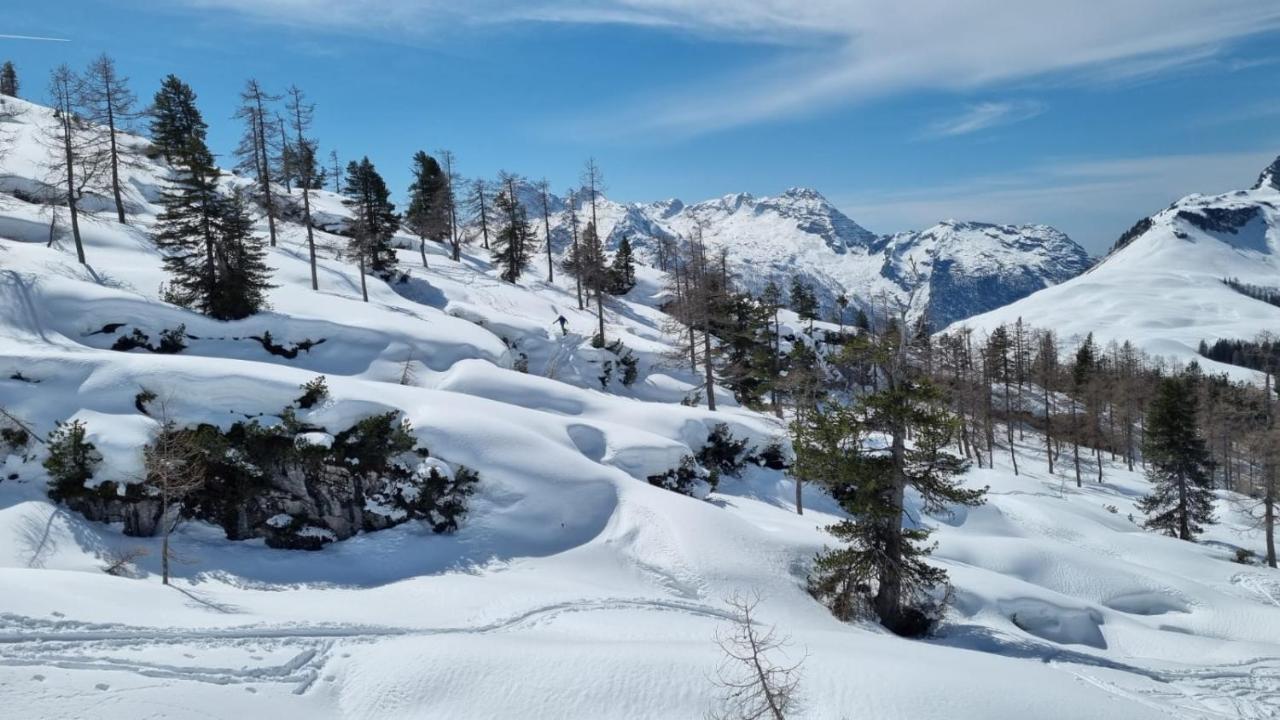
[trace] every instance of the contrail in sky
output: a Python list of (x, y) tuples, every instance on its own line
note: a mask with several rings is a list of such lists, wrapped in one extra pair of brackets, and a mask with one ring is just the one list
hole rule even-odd
[(41, 41), (60, 42), (70, 42), (70, 39), (64, 38), (59, 38), (32, 36), (8, 34), (0, 34), (0, 39), (21, 40)]

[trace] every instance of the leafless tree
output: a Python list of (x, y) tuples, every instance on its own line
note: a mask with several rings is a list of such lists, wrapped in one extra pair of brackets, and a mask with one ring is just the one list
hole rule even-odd
[(128, 78), (121, 77), (116, 69), (114, 60), (104, 53), (90, 63), (78, 87), (78, 99), (88, 122), (95, 128), (106, 135), (106, 144), (109, 161), (110, 183), (118, 220), (122, 224), (126, 223), (126, 213), (122, 195), (119, 169), (126, 156), (120, 149), (117, 139), (118, 133), (128, 130), (129, 124), (136, 116), (135, 109), (136, 97), (128, 87)]
[(249, 79), (241, 93), (241, 106), (234, 116), (246, 122), (245, 132), (234, 153), (240, 160), (236, 167), (244, 174), (253, 173), (257, 181), (268, 223), (270, 245), (275, 247), (277, 238), (275, 197), (271, 185), (272, 177), (268, 151), (268, 136), (266, 104), (280, 100), (279, 96), (267, 94), (255, 79)]
[(103, 557), (105, 563), (102, 568), (103, 572), (109, 575), (129, 577), (133, 576), (135, 571), (134, 564), (137, 560), (149, 554), (145, 547), (132, 547), (130, 548), (108, 550)]
[(460, 261), (461, 238), (458, 231), (456, 183), (458, 179), (454, 168), (455, 162), (455, 156), (452, 151), (441, 149), (436, 153), (442, 166), (447, 186), (446, 191), (446, 199), (448, 207), (450, 230), (451, 258), (454, 262)]
[(734, 616), (730, 629), (718, 631), (715, 639), (724, 655), (713, 680), (719, 691), (717, 706), (707, 716), (714, 720), (782, 720), (800, 710), (799, 688), (804, 657), (793, 661), (787, 656), (788, 638), (779, 636), (774, 627), (761, 625), (754, 615), (760, 600), (758, 594), (749, 597), (736, 593), (726, 600)]
[(303, 198), (303, 221), (307, 234), (312, 290), (318, 290), (318, 282), (313, 224), (310, 206), (310, 193), (314, 180), (312, 174), (316, 167), (316, 143), (314, 139), (307, 137), (313, 119), (314, 105), (306, 102), (304, 93), (294, 84), (287, 91), (286, 105), (294, 135), (294, 161)]
[(170, 535), (179, 522), (183, 503), (188, 496), (203, 487), (206, 481), (201, 459), (202, 451), (190, 432), (179, 428), (168, 412), (168, 402), (160, 401), (156, 410), (159, 427), (155, 437), (143, 450), (145, 482), (160, 499), (159, 531), (162, 536), (162, 583), (168, 585), (170, 576)]
[(51, 104), (54, 109), (55, 125), (46, 129), (42, 139), (51, 156), (48, 163), (50, 192), (46, 200), (55, 216), (57, 201), (52, 188), (61, 187), (65, 191), (59, 191), (68, 210), (72, 232), (79, 262), (85, 264), (86, 260), (79, 224), (79, 203), (89, 189), (99, 181), (109, 161), (102, 138), (76, 111), (81, 84), (80, 78), (65, 63), (51, 72), (49, 89)]
[(540, 206), (543, 215), (548, 269), (547, 283), (554, 283), (554, 264), (552, 248), (552, 236), (549, 222), (550, 206), (550, 183), (544, 178), (537, 183), (536, 188), (539, 194)]
[[(578, 212), (577, 208), (578, 198), (578, 189), (571, 188), (566, 192), (572, 241), (572, 252), (575, 259), (581, 256), (578, 227)], [(584, 310), (584, 303), (581, 277), (575, 271), (575, 285), (578, 309)]]

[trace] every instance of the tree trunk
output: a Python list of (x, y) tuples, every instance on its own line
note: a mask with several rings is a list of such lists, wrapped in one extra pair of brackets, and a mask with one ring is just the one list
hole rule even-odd
[(543, 200), (544, 230), (546, 237), (548, 268), (548, 272), (547, 283), (554, 283), (554, 264), (552, 250), (552, 243), (549, 222), (549, 214), (548, 201), (544, 189)]
[(359, 268), (361, 284), (361, 288), (363, 301), (367, 303), (368, 299), (365, 268), (365, 260), (364, 253), (362, 250), (359, 256)]
[(1070, 399), (1072, 410), (1072, 441), (1073, 447), (1075, 475), (1077, 483), (1077, 487), (1082, 487), (1082, 481), (1079, 448), (1079, 423), (1075, 397)]
[[(309, 203), (309, 189), (304, 185), (303, 189), (304, 211), (304, 222), (306, 229), (309, 254), (311, 281), (313, 291), (318, 291), (318, 283), (316, 254), (313, 230), (313, 226)], [(362, 285), (363, 283), (363, 272), (362, 274)]]
[(122, 224), (127, 224), (120, 186), (118, 167), (118, 152), (114, 119), (114, 101), (112, 94), (110, 82), (104, 82), (109, 140), (110, 164), (113, 195), (118, 217), (118, 221)]
[(269, 242), (272, 247), (276, 246), (277, 234), (275, 223), (275, 215), (274, 200), (270, 185), (270, 165), (266, 147), (265, 117), (260, 93), (256, 99), (257, 106), (256, 117), (255, 150), (256, 160), (261, 168), (259, 176), (268, 223), (269, 233)]
[(1052, 476), (1054, 472), (1054, 462), (1052, 428), (1052, 396), (1049, 390), (1049, 381), (1046, 373), (1043, 388), (1043, 399), (1045, 407), (1045, 445), (1049, 475)]
[(1178, 524), (1179, 538), (1188, 541), (1193, 539), (1190, 529), (1187, 490), (1187, 479), (1184, 477), (1179, 477), (1178, 484)]
[(424, 268), (428, 268), (429, 267), (425, 250), (425, 237), (420, 237), (420, 253)]
[(893, 630), (900, 624), (902, 614), (901, 601), (902, 584), (901, 571), (903, 548), (901, 525), (905, 494), (905, 434), (901, 427), (893, 427), (891, 431), (891, 456), (892, 460), (891, 483), (884, 493), (886, 512), (884, 534), (885, 543), (877, 593), (874, 599), (875, 609), (883, 625)]
[(170, 534), (166, 528), (162, 540), (162, 585), (169, 585), (170, 571), (170, 550), (169, 548)]
[(62, 120), (67, 182), (67, 199), (74, 241), (76, 247), (78, 260), (82, 264), (86, 264), (86, 259), (78, 222), (78, 207), (75, 193), (74, 170), (74, 154), (72, 146), (69, 108), (64, 107)]
[(596, 290), (598, 326), (598, 331), (600, 339), (600, 344), (602, 348), (605, 343), (605, 328), (603, 306), (603, 287)]
[(708, 328), (704, 328), (703, 334), (704, 368), (707, 393), (708, 409), (715, 412), (716, 408), (714, 386), (714, 381), (713, 360), (711, 344), (711, 335)]
[(1266, 560), (1268, 567), (1277, 568), (1277, 561), (1275, 543), (1276, 505), (1276, 487), (1275, 468), (1271, 466), (1264, 480), (1266, 484), (1266, 489), (1263, 501), (1264, 507), (1264, 527), (1266, 550)]

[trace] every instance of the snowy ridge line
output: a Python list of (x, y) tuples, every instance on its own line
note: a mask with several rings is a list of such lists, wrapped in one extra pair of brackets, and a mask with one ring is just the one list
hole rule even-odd
[[(217, 629), (187, 630), (172, 628), (143, 629), (136, 626), (69, 623), (94, 628), (113, 628), (63, 631), (29, 632), (0, 631), (0, 644), (19, 645), (29, 643), (100, 643), (140, 641), (178, 643), (194, 640), (256, 640), (321, 638), (350, 639), (459, 634), (487, 634), (517, 627), (529, 621), (547, 619), (567, 613), (618, 610), (622, 609), (685, 613), (718, 619), (732, 620), (735, 616), (731, 612), (702, 604), (672, 600), (620, 598), (561, 602), (539, 607), (497, 621), (470, 627), (413, 628), (399, 627), (343, 625), (271, 626), (247, 626)], [(52, 627), (66, 624), (4, 613), (0, 619), (7, 623), (32, 624)]]

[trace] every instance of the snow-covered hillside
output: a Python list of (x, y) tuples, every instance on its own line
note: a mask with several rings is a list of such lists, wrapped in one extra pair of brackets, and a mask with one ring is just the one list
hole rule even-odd
[(1021, 318), (1032, 326), (1054, 329), (1067, 344), (1092, 332), (1101, 342), (1130, 340), (1152, 354), (1184, 360), (1198, 358), (1197, 347), (1202, 340), (1212, 344), (1216, 339), (1248, 340), (1280, 326), (1280, 307), (1242, 294), (1222, 282), (1229, 278), (1265, 288), (1280, 288), (1280, 158), (1249, 189), (1214, 196), (1192, 195), (1139, 222), (1096, 267), (1078, 277), (960, 324), (985, 331)]
[[(998, 307), (1081, 274), (1091, 265), (1087, 253), (1063, 233), (1043, 225), (997, 225), (973, 222), (946, 221), (924, 230), (877, 236), (844, 215), (817, 191), (795, 187), (778, 196), (757, 198), (745, 192), (687, 206), (679, 200), (624, 204), (606, 200), (596, 203), (601, 230), (612, 249), (626, 235), (640, 254), (655, 264), (658, 242), (702, 235), (711, 251), (724, 250), (737, 282), (756, 293), (771, 279), (785, 289), (796, 275), (814, 283), (825, 318), (835, 312), (835, 298), (844, 293), (850, 301), (850, 319), (859, 307), (871, 315), (884, 314), (885, 306), (910, 301), (910, 316), (926, 316), (934, 328)], [(561, 249), (569, 243), (567, 200), (556, 198), (553, 203), (553, 229)], [(541, 208), (530, 192), (528, 206)]]
[[(1273, 717), (1280, 698), (1280, 575), (1232, 562), (1237, 546), (1259, 551), (1261, 539), (1222, 497), (1220, 525), (1199, 545), (1143, 532), (1129, 517), (1148, 484), (1118, 465), (1106, 467), (1106, 482), (1077, 488), (1042, 472), (1037, 437), (1027, 435), (1019, 476), (1004, 466), (970, 473), (967, 484), (992, 488), (986, 506), (927, 514), (913, 497), (908, 515), (937, 533), (936, 562), (952, 574), (955, 605), (936, 639), (903, 640), (870, 623), (841, 623), (804, 591), (808, 562), (832, 538), (821, 529), (842, 515), (830, 497), (806, 488), (804, 515), (795, 514), (793, 480), (783, 472), (750, 464), (703, 499), (680, 495), (645, 482), (699, 448), (717, 423), (760, 448), (785, 431), (775, 419), (722, 402), (718, 411), (684, 405), (698, 379), (663, 358), (673, 349), (653, 302), (662, 274), (641, 267), (637, 289), (607, 305), (607, 333), (637, 354), (639, 377), (631, 387), (601, 376), (616, 354), (589, 346), (595, 316), (576, 307), (571, 281), (542, 282), (536, 269), (517, 284), (504, 283), (478, 247), (455, 263), (437, 246), (423, 269), (415, 247), (399, 253), (406, 281), (391, 285), (371, 277), (367, 304), (340, 237), (320, 232), (320, 291), (312, 291), (303, 229), (287, 223), (268, 261), (275, 270), (270, 311), (235, 322), (215, 322), (159, 300), (165, 274), (149, 234), (166, 168), (146, 160), (126, 172), (131, 225), (121, 226), (109, 211), (81, 217), (88, 264), (80, 265), (67, 237), (48, 245), (48, 217), (26, 200), (0, 193), (0, 406), (44, 435), (60, 420), (80, 419), (104, 457), (101, 479), (136, 480), (142, 447), (157, 423), (137, 408), (142, 387), (165, 397), (177, 421), (222, 426), (262, 412), (268, 420), (322, 372), (331, 396), (297, 417), (330, 429), (372, 412), (399, 410), (439, 463), (476, 469), (480, 481), (458, 533), (438, 536), (420, 521), (360, 534), (311, 552), (267, 548), (261, 539), (231, 541), (211, 523), (186, 522), (175, 535), (174, 583), (159, 582), (159, 539), (126, 536), (119, 525), (92, 522), (50, 500), (39, 444), (0, 457), (0, 702), (5, 718), (486, 718), (703, 718), (716, 693), (710, 680), (720, 656), (712, 635), (729, 621), (723, 598), (735, 592), (760, 593), (759, 619), (791, 636), (793, 658), (804, 657), (802, 718), (899, 720)], [(50, 121), (48, 110), (21, 102), (14, 147), (0, 165), (0, 187), (29, 196), (42, 174), (34, 126)], [(188, 347), (172, 354), (110, 348), (134, 328), (150, 336), (184, 324)], [(133, 577), (102, 573), (108, 559), (139, 548)], [(318, 211), (332, 218), (347, 214), (336, 195), (317, 193)], [(296, 355), (270, 353), (265, 332)], [(794, 316), (784, 316), (784, 332), (799, 332)], [(568, 335), (552, 324), (561, 313), (568, 319)]]

